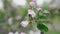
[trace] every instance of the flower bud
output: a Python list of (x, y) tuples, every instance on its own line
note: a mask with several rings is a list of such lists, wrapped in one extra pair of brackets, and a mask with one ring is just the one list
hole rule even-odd
[(42, 8), (37, 8), (37, 9), (40, 13), (42, 10)]

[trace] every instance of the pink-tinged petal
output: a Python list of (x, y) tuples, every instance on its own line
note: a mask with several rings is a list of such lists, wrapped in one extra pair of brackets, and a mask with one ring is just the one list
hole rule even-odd
[(9, 32), (8, 34), (15, 34), (13, 32)]
[(11, 25), (13, 21), (13, 18), (9, 18), (8, 20), (8, 24)]
[(29, 14), (33, 17), (37, 16), (36, 15), (34, 11), (29, 9), (28, 11), (28, 15)]
[(27, 27), (29, 23), (29, 21), (22, 21), (21, 24), (22, 27)]
[(30, 6), (34, 7), (35, 6), (38, 4), (35, 2), (30, 2)]
[(20, 34), (27, 34), (25, 32), (21, 32)]
[(37, 8), (37, 9), (39, 12), (42, 11), (42, 8)]

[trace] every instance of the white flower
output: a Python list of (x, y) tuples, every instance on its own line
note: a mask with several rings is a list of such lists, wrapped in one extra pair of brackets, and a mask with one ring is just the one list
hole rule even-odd
[(13, 21), (13, 18), (9, 18), (8, 20), (8, 24), (11, 25)]
[(23, 27), (27, 27), (29, 23), (29, 21), (22, 21), (21, 24)]
[(33, 17), (37, 16), (36, 15), (34, 11), (32, 10), (28, 10), (28, 14), (29, 14)]
[(22, 32), (19, 34), (27, 34), (23, 32)]
[(30, 2), (30, 6), (34, 7), (35, 6), (38, 4), (35, 2)]
[(18, 32), (15, 32), (15, 34), (18, 34)]
[(15, 34), (13, 32), (9, 32), (8, 34)]

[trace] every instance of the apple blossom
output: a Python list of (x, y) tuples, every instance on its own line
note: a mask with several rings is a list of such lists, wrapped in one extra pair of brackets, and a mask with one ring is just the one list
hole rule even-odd
[(9, 32), (8, 34), (15, 34), (13, 32)]
[(13, 21), (13, 18), (9, 18), (8, 20), (8, 24), (11, 25)]
[(36, 15), (34, 11), (30, 9), (28, 10), (28, 14), (29, 14), (33, 17), (37, 16)]
[(30, 5), (32, 7), (36, 6), (38, 4), (35, 2), (30, 2), (29, 6)]
[(26, 27), (28, 26), (29, 22), (30, 21), (22, 21), (21, 24), (21, 26)]
[(20, 34), (27, 34), (25, 32), (21, 32)]

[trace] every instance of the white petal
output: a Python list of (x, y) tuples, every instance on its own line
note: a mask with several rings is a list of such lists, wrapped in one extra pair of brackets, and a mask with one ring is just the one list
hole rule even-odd
[(27, 34), (23, 32), (22, 32), (19, 34)]
[(36, 15), (34, 11), (29, 9), (28, 11), (28, 15), (29, 14), (33, 17), (37, 16)]
[(13, 32), (9, 32), (8, 34), (13, 34)]
[(23, 27), (27, 27), (29, 23), (29, 21), (22, 21), (21, 24)]
[(13, 21), (13, 18), (9, 18), (8, 20), (8, 24), (10, 24), (11, 25)]
[(15, 34), (18, 34), (18, 32), (15, 32)]
[(34, 34), (34, 32), (32, 30), (28, 33), (30, 34)]
[(37, 5), (36, 2), (30, 2), (30, 6), (34, 7), (35, 6)]

